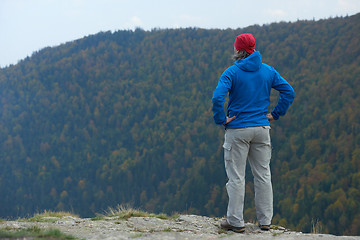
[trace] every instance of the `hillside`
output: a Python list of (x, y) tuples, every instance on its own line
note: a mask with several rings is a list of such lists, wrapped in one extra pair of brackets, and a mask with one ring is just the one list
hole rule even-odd
[[(299, 231), (310, 232), (312, 221), (322, 226), (322, 232), (340, 235), (360, 235), (360, 121), (360, 58), (360, 13), (354, 16), (316, 21), (285, 22), (260, 26), (251, 26), (243, 29), (211, 30), (191, 28), (144, 31), (140, 29), (129, 31), (103, 32), (55, 47), (42, 49), (15, 65), (0, 69), (0, 218), (25, 216), (44, 209), (72, 211), (84, 217), (92, 216), (111, 206), (127, 203), (151, 212), (175, 212), (220, 217), (225, 215), (227, 200), (222, 152), (223, 130), (212, 122), (211, 97), (221, 73), (230, 65), (234, 38), (241, 32), (252, 32), (257, 39), (257, 50), (261, 52), (264, 62), (274, 66), (295, 88), (296, 98), (287, 115), (272, 125), (273, 158), (272, 162), (275, 214), (274, 223)], [(255, 220), (251, 172), (247, 170), (246, 222)], [(272, 97), (273, 105), (277, 98), (275, 93)]]

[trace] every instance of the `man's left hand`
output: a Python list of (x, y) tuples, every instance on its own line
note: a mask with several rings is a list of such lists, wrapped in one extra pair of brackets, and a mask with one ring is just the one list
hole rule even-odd
[(230, 118), (228, 117), (226, 117), (226, 123), (222, 125), (224, 126), (236, 118), (236, 116), (234, 116)]

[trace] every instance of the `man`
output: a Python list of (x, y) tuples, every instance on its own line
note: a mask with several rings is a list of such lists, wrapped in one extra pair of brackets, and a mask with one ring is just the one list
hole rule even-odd
[[(255, 199), (256, 212), (259, 225), (262, 230), (269, 230), (273, 214), (273, 196), (271, 180), (270, 163), (271, 156), (270, 123), (286, 113), (294, 98), (294, 90), (286, 80), (271, 66), (262, 63), (260, 53), (255, 51), (255, 38), (250, 32), (237, 36), (234, 45), (234, 55), (235, 63), (224, 71), (213, 94), (213, 116), (215, 123), (225, 127), (225, 141), (223, 145), (224, 151), (225, 168), (228, 178), (226, 187), (229, 198), (227, 213), (227, 219), (220, 223), (223, 229), (238, 232), (245, 232), (243, 213), (245, 190), (245, 177), (246, 161), (248, 160), (254, 177)], [(270, 94), (272, 87), (279, 92), (280, 98), (274, 109), (269, 114), (268, 109), (270, 102)], [(230, 94), (226, 114), (224, 110), (225, 95)]]

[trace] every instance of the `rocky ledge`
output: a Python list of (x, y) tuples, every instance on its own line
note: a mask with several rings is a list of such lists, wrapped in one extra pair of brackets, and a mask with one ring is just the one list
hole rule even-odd
[(307, 234), (291, 231), (282, 227), (276, 226), (272, 226), (270, 231), (261, 231), (257, 225), (251, 223), (247, 223), (245, 233), (225, 232), (219, 228), (219, 224), (222, 219), (191, 215), (182, 215), (171, 219), (163, 219), (155, 217), (131, 217), (127, 219), (120, 219), (116, 217), (106, 217), (98, 219), (80, 218), (69, 216), (59, 218), (53, 217), (49, 217), (40, 222), (16, 221), (6, 221), (0, 222), (0, 228), (8, 231), (12, 231), (30, 228), (35, 226), (44, 229), (57, 229), (66, 234), (68, 234), (80, 239), (99, 240), (138, 239), (154, 239), (175, 240), (220, 239), (224, 240), (239, 239), (297, 239), (302, 240), (319, 239), (360, 240), (360, 236), (337, 236), (326, 234)]

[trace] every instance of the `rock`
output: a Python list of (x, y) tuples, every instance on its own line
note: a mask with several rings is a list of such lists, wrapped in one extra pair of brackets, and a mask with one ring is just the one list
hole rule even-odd
[(17, 230), (34, 226), (42, 228), (55, 228), (66, 234), (74, 236), (80, 239), (97, 240), (112, 240), (131, 239), (148, 240), (152, 239), (171, 240), (197, 240), (220, 239), (224, 240), (241, 239), (286, 239), (307, 240), (322, 239), (347, 240), (360, 240), (360, 236), (355, 236), (349, 237), (324, 234), (305, 234), (291, 231), (279, 226), (271, 226), (270, 231), (265, 232), (260, 230), (258, 226), (252, 223), (245, 223), (246, 231), (242, 234), (224, 231), (219, 228), (219, 224), (222, 219), (193, 215), (182, 215), (175, 219), (162, 219), (154, 217), (132, 217), (126, 220), (122, 220), (115, 217), (106, 217), (99, 220), (84, 219), (73, 217), (65, 217), (46, 222), (28, 222), (6, 221), (0, 222), (0, 229), (11, 230)]

